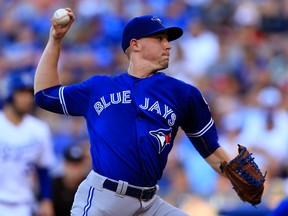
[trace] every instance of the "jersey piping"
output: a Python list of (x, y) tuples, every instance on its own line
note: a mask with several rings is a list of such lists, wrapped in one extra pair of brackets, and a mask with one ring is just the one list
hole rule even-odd
[(185, 134), (189, 137), (199, 137), (206, 133), (207, 129), (208, 131), (210, 127), (214, 124), (214, 120), (211, 118), (207, 125), (201, 130), (199, 132), (193, 133), (187, 133)]
[(68, 116), (69, 116), (69, 115), (66, 105), (63, 92), (65, 87), (65, 86), (61, 87), (60, 86), (59, 93), (59, 97), (60, 101), (63, 111), (64, 114)]

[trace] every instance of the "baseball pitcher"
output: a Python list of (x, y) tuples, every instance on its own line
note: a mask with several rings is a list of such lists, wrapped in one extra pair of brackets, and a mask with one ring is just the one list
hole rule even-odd
[(166, 202), (157, 195), (158, 186), (156, 182), (160, 180), (179, 127), (183, 129), (201, 155), (217, 172), (222, 173), (219, 167), (221, 161), (230, 161), (231, 159), (219, 145), (216, 129), (207, 103), (198, 89), (181, 81), (165, 75), (161, 70), (168, 68), (171, 46), (170, 42), (182, 36), (183, 30), (178, 27), (165, 27), (158, 17), (151, 15), (136, 17), (126, 24), (122, 36), (122, 48), (129, 61), (128, 70), (117, 76), (99, 75), (94, 76), (82, 82), (68, 86), (61, 86), (57, 70), (62, 40), (75, 19), (73, 11), (67, 8), (70, 20), (66, 26), (60, 26), (52, 20), (52, 25), (49, 40), (38, 65), (35, 77), (35, 99), (38, 105), (47, 110), (69, 116), (83, 116), (86, 120), (90, 138), (93, 169), (84, 181), (79, 186), (71, 212), (72, 216), (109, 216), (151, 215), (164, 216), (183, 216), (187, 214)]

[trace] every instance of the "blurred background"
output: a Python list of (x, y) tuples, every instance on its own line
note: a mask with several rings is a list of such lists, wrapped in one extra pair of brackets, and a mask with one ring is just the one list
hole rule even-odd
[[(237, 153), (237, 143), (242, 144), (252, 151), (261, 169), (268, 172), (264, 194), (262, 203), (255, 208), (240, 200), (228, 181), (214, 172), (197, 153), (192, 145), (180, 130), (168, 164), (160, 184), (160, 195), (192, 216), (253, 215), (268, 215), (287, 197), (288, 191), (288, 39), (288, 0), (108, 0), (0, 0), (0, 99), (5, 96), (5, 77), (12, 73), (26, 73), (34, 75), (36, 67), (47, 41), (51, 24), (50, 20), (55, 10), (64, 7), (71, 7), (77, 16), (75, 22), (64, 40), (59, 65), (59, 70), (62, 83), (66, 85), (81, 81), (95, 74), (116, 74), (126, 71), (127, 61), (120, 45), (122, 30), (126, 22), (135, 16), (146, 14), (152, 14), (161, 18), (165, 26), (176, 25), (184, 28), (184, 35), (178, 40), (172, 43), (170, 66), (164, 72), (193, 85), (200, 89), (210, 106), (219, 134), (219, 142), (234, 157)], [(90, 170), (89, 153), (89, 142), (84, 119), (76, 117), (72, 118), (50, 113), (36, 107), (33, 114), (47, 122), (52, 130), (55, 153), (59, 162), (53, 173), (56, 178), (66, 172), (70, 172), (70, 177), (77, 176), (74, 169), (65, 169), (66, 160), (78, 161), (67, 155), (67, 147), (78, 145), (82, 147), (80, 170)]]

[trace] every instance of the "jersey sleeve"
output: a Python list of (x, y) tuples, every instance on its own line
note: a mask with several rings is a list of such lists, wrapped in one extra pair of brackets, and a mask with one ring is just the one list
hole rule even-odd
[(80, 83), (74, 84), (67, 86), (56, 86), (39, 91), (35, 95), (35, 101), (38, 106), (46, 110), (53, 112), (67, 115), (78, 116), (85, 116), (88, 108), (90, 95), (90, 78)]
[(90, 99), (90, 79), (88, 79), (80, 83), (75, 84), (68, 86), (64, 86), (60, 87), (59, 92), (59, 97), (62, 108), (65, 115), (82, 116), (86, 115)]
[(199, 90), (192, 86), (188, 95), (185, 112), (185, 116), (182, 128), (192, 143), (203, 158), (205, 158), (212, 154), (219, 146), (218, 141), (218, 137), (216, 128), (211, 114), (210, 109), (208, 104)]

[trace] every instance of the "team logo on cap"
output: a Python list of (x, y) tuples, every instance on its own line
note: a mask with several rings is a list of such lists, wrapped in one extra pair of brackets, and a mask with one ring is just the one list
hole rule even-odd
[(159, 146), (159, 155), (162, 152), (166, 145), (170, 144), (171, 140), (171, 128), (169, 129), (159, 129), (155, 131), (150, 131), (149, 133), (157, 139)]
[(163, 23), (162, 22), (158, 17), (154, 16), (150, 19), (153, 21), (156, 21), (162, 25), (163, 27)]

